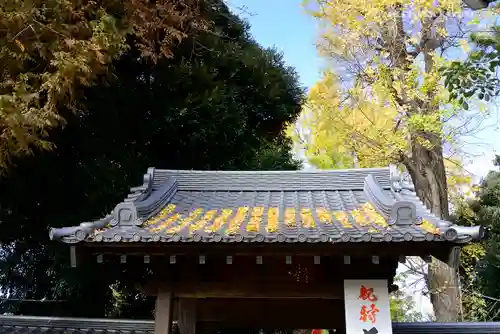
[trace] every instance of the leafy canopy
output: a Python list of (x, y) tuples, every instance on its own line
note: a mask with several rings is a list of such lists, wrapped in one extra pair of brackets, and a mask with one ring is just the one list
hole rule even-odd
[(251, 39), (248, 26), (230, 12), (221, 0), (202, 13), (212, 22), (214, 31), (193, 31), (173, 50), (173, 57), (159, 59), (155, 64), (143, 55), (136, 38), (129, 37), (126, 52), (111, 64), (114, 80), (101, 76), (94, 86), (82, 90), (85, 112), (77, 114), (61, 109), (67, 121), (66, 127), (54, 129), (49, 133), (57, 149), (15, 159), (16, 166), (0, 179), (0, 246), (0, 287), (12, 297), (31, 299), (58, 299), (60, 303), (2, 303), (3, 309), (25, 314), (84, 317), (103, 317), (109, 315), (126, 318), (151, 318), (154, 304), (137, 291), (134, 284), (141, 281), (148, 271), (116, 266), (98, 266), (91, 260), (74, 269), (68, 268), (70, 262), (67, 245), (49, 241), (47, 227), (70, 226), (100, 218), (126, 197), (130, 187), (141, 183), (142, 176), (148, 167), (180, 169), (223, 169), (228, 170), (251, 169), (296, 169), (301, 166), (291, 155), (291, 143), (282, 130), (300, 114), (304, 94), (294, 70), (286, 65), (281, 54), (271, 49), (264, 49)]
[(445, 28), (446, 24), (462, 18), (461, 1), (457, 0), (440, 1), (439, 7), (428, 1), (372, 1), (369, 6), (364, 0), (352, 1), (337, 0), (333, 1), (318, 1), (318, 8), (313, 12), (325, 25), (319, 50), (331, 61), (332, 66), (312, 89), (299, 127), (313, 129), (305, 140), (307, 156), (312, 163), (320, 167), (336, 165), (350, 167), (356, 162), (361, 167), (386, 165), (391, 162), (402, 162), (411, 150), (409, 137), (428, 148), (435, 147), (433, 137), (441, 138), (449, 143), (447, 149), (450, 156), (458, 145), (461, 135), (470, 134), (462, 125), (478, 116), (462, 112), (461, 104), (453, 100), (449, 103), (450, 95), (442, 84), (439, 68), (447, 62), (438, 53), (440, 45), (444, 44), (449, 33)]
[(30, 1), (8, 0), (0, 2), (0, 87), (0, 171), (4, 170), (13, 156), (29, 153), (36, 147), (46, 149), (54, 148), (47, 136), (50, 129), (65, 123), (60, 110), (68, 107), (75, 112), (82, 112), (83, 106), (79, 101), (81, 89), (93, 84), (100, 74), (105, 73), (113, 60), (118, 58), (128, 47), (127, 36), (134, 36), (136, 47), (140, 50), (141, 56), (154, 62), (163, 57), (172, 57), (172, 47), (178, 44), (190, 29), (206, 29), (206, 22), (200, 15), (200, 5), (197, 0), (164, 0), (152, 2), (146, 0), (104, 1), (40, 0)]
[[(475, 197), (468, 200), (458, 198), (455, 202), (455, 222), (464, 225), (482, 225), (489, 229), (488, 236), (483, 242), (465, 246), (462, 250), (461, 272), (463, 295), (463, 306), (465, 319), (472, 321), (495, 321), (499, 320), (500, 308), (497, 302), (500, 298), (499, 279), (500, 260), (498, 256), (500, 248), (500, 172), (491, 170), (480, 184)], [(494, 164), (498, 167), (499, 156), (495, 156)]]
[[(438, 7), (426, 2), (377, 1), (368, 6), (365, 1), (318, 1), (312, 12), (325, 25), (319, 49), (331, 64), (321, 80), (310, 90), (308, 100), (298, 124), (291, 132), (292, 138), (303, 148), (310, 163), (320, 168), (382, 167), (392, 163), (404, 163), (411, 155), (417, 143), (430, 150), (436, 148), (436, 137), (446, 144), (441, 150), (446, 159), (444, 164), (447, 171), (450, 195), (454, 195), (471, 182), (470, 177), (462, 165), (463, 155), (461, 138), (473, 134), (474, 129), (489, 115), (485, 112), (468, 112), (463, 110), (463, 101), (457, 101), (447, 90), (442, 81), (442, 74), (438, 69), (448, 62), (439, 55), (440, 47), (454, 40), (445, 28), (452, 21), (460, 20), (463, 15), (460, 1), (444, 1)], [(429, 36), (431, 27), (435, 31)]]
[[(403, 290), (400, 289), (391, 293), (390, 298), (390, 306), (391, 320), (394, 322), (419, 322), (424, 321), (424, 315), (416, 309), (416, 304), (412, 296), (406, 295)], [(401, 286), (406, 282), (404, 282), (408, 275), (405, 271), (404, 273), (400, 274), (395, 277), (394, 282), (399, 284)]]
[[(450, 194), (459, 193), (470, 180), (462, 167), (462, 140), (464, 135), (470, 135), (487, 114), (476, 110), (468, 111), (469, 105), (449, 93), (443, 83), (441, 68), (449, 64), (443, 56), (444, 49), (456, 46), (463, 24), (464, 14), (461, 0), (430, 1), (426, 0), (316, 0), (310, 7), (311, 13), (324, 25), (318, 49), (328, 61), (328, 67), (322, 78), (311, 90), (299, 123), (292, 132), (296, 143), (301, 145), (311, 163), (322, 168), (377, 167), (393, 163), (404, 166), (410, 174), (419, 197), (432, 212), (445, 220), (449, 215), (448, 198)], [(429, 270), (429, 289), (437, 318), (441, 321), (458, 321), (460, 297), (458, 293), (456, 274), (445, 264), (434, 261)]]
[(451, 93), (451, 98), (456, 98), (461, 102), (466, 104), (468, 100), (476, 97), (487, 102), (493, 98), (498, 96), (500, 92), (500, 82), (498, 78), (497, 71), (500, 65), (500, 26), (492, 26), (486, 28), (483, 32), (479, 32), (471, 35), (471, 40), (473, 48), (469, 53), (467, 59), (463, 61), (456, 60), (445, 66), (441, 70), (445, 79), (445, 84)]

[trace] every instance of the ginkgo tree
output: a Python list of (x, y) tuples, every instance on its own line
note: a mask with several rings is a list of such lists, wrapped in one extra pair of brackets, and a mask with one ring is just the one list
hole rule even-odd
[[(406, 168), (415, 184), (417, 194), (433, 213), (442, 218), (449, 216), (448, 189), (445, 155), (452, 157), (447, 164), (456, 166), (455, 172), (459, 171), (454, 186), (464, 182), (460, 160), (453, 151), (460, 146), (460, 137), (478, 128), (488, 113), (476, 108), (473, 112), (465, 110), (463, 101), (454, 101), (443, 85), (440, 69), (448, 63), (443, 54), (450, 48), (462, 46), (471, 27), (463, 22), (463, 6), (460, 0), (443, 0), (438, 2), (427, 0), (319, 0), (306, 3), (308, 9), (322, 24), (322, 33), (318, 46), (319, 51), (329, 62), (322, 79), (310, 90), (308, 102), (294, 132), (294, 139), (305, 151), (309, 161), (320, 168), (350, 167), (354, 166), (367, 167), (386, 166), (392, 162)], [(460, 299), (456, 272), (436, 259), (429, 267), (429, 288), (437, 320), (454, 321), (459, 319)]]

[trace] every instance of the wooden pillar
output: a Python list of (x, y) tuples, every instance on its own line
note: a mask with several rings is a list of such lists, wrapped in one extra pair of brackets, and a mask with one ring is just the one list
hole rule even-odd
[(166, 286), (159, 287), (158, 293), (156, 298), (155, 315), (155, 327), (154, 334), (171, 334), (172, 332), (173, 305), (172, 300), (172, 292), (171, 288)]
[(193, 298), (179, 298), (179, 320), (178, 325), (180, 334), (196, 334), (196, 326), (197, 318), (196, 314), (197, 308), (197, 299)]

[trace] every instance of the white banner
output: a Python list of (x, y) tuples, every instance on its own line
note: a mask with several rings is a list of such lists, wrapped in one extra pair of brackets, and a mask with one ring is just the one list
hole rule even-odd
[(390, 311), (389, 297), (387, 280), (344, 280), (345, 309), (346, 329), (346, 334), (392, 334), (392, 325)]

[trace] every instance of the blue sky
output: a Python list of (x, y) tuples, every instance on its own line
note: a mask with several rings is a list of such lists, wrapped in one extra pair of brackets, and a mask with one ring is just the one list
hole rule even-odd
[(320, 76), (321, 62), (316, 53), (315, 43), (317, 35), (316, 22), (303, 11), (300, 0), (226, 0), (227, 4), (232, 8), (234, 12), (245, 18), (250, 22), (252, 35), (262, 46), (269, 47), (275, 46), (279, 50), (283, 52), (288, 65), (293, 66), (299, 74), (303, 85), (310, 88)]
[[(227, 4), (241, 17), (246, 18), (251, 25), (252, 36), (264, 47), (274, 47), (283, 52), (287, 64), (295, 68), (299, 75), (301, 82), (305, 87), (309, 88), (320, 78), (322, 67), (322, 62), (316, 51), (315, 43), (318, 36), (317, 24), (313, 18), (306, 14), (301, 4), (302, 0), (226, 0)], [(478, 177), (485, 175), (493, 167), (491, 162), (495, 152), (500, 152), (500, 134), (496, 126), (499, 114), (498, 110), (494, 110), (493, 115), (485, 124), (485, 129), (478, 133), (472, 138), (466, 138), (467, 142), (480, 142), (488, 144), (479, 146), (470, 143), (466, 149), (469, 153), (474, 154), (474, 158), (467, 166), (468, 170)]]

